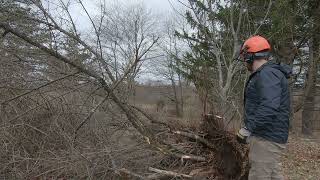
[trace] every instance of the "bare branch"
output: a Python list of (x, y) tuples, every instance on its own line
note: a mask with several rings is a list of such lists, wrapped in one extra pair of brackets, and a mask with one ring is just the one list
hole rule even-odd
[[(83, 4), (82, 0), (78, 0), (80, 4), (85, 12), (91, 23), (95, 31), (95, 33), (97, 37), (97, 41), (100, 51), (100, 55), (101, 59), (105, 59), (103, 57), (103, 53), (100, 37), (100, 32), (96, 26), (93, 20), (87, 10)], [(103, 21), (104, 13), (102, 17), (101, 16), (101, 21), (99, 22), (102, 22)], [(100, 31), (100, 26), (101, 27), (100, 25), (99, 29)], [(100, 24), (101, 26), (101, 23)]]
[(262, 21), (262, 22), (255, 31), (254, 34), (257, 34), (259, 31), (261, 27), (264, 23), (268, 16), (273, 3), (273, 1), (271, 0), (269, 0), (269, 2), (267, 10), (265, 15)]
[(29, 91), (14, 97), (10, 99), (6, 100), (2, 102), (1, 101), (1, 105), (8, 103), (22, 97), (27, 95), (42, 88), (50, 85), (57, 82), (65, 79), (75, 75), (79, 73), (80, 72), (74, 72), (76, 73), (72, 73), (57, 79), (49, 82), (45, 84), (33, 89)]
[(75, 25), (74, 21), (70, 13), (68, 6), (61, 0), (59, 0), (67, 14), (71, 22), (73, 29), (75, 33), (75, 35), (78, 35), (76, 26)]
[(35, 2), (35, 0), (30, 0), (33, 1), (37, 6), (43, 13), (43, 14), (51, 20), (53, 24), (52, 24), (48, 22), (41, 21), (40, 19), (32, 19), (34, 20), (41, 23), (45, 24), (54, 28), (58, 30), (64, 34), (80, 43), (83, 46), (87, 49), (93, 54), (97, 57), (98, 61), (103, 65), (111, 81), (114, 82), (115, 80), (110, 70), (109, 69), (107, 62), (102, 56), (86, 43), (77, 36), (65, 30), (61, 27), (58, 24), (55, 20), (45, 9), (40, 2)]
[(145, 180), (146, 178), (138, 174), (128, 170), (124, 168), (117, 170), (120, 174), (121, 173), (137, 178), (140, 179)]
[(41, 107), (48, 102), (55, 101), (56, 100), (62, 97), (75, 91), (84, 87), (85, 84), (84, 84), (80, 86), (67, 92), (62, 94), (47, 101), (47, 102), (41, 103), (34, 107), (13, 118), (8, 121), (11, 122), (24, 116), (30, 112), (40, 107)]
[(102, 102), (100, 102), (91, 110), (89, 114), (78, 126), (75, 130), (74, 135), (74, 143), (77, 137), (77, 134), (80, 128), (88, 121), (100, 106), (104, 104), (105, 101), (109, 98), (109, 94), (103, 98), (104, 99), (100, 101)]
[(195, 140), (200, 142), (209, 147), (213, 149), (217, 148), (211, 143), (207, 140), (203, 138), (198, 135), (190, 133), (179, 131), (173, 131), (174, 134), (176, 134), (184, 136)]
[(149, 171), (150, 171), (166, 175), (166, 176), (173, 177), (188, 178), (192, 178), (193, 176), (188, 175), (174, 172), (170, 171), (163, 170), (151, 167), (149, 167)]

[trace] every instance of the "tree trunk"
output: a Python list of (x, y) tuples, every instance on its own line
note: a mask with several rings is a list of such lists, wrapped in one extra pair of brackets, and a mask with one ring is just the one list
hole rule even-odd
[(306, 81), (306, 85), (305, 87), (303, 107), (302, 114), (302, 134), (310, 136), (312, 135), (313, 131), (314, 112), (315, 106), (315, 99), (314, 97), (316, 93), (316, 82), (317, 68), (317, 64), (316, 62), (319, 56), (317, 53), (318, 53), (319, 46), (318, 42), (315, 42), (316, 38), (312, 38), (309, 42), (309, 64)]
[(312, 18), (315, 29), (312, 33), (312, 36), (309, 43), (309, 65), (306, 82), (306, 88), (304, 94), (304, 99), (302, 117), (302, 133), (305, 135), (312, 135), (313, 131), (313, 127), (315, 118), (314, 119), (315, 105), (315, 95), (317, 90), (316, 89), (317, 76), (318, 72), (318, 67), (317, 63), (319, 62), (320, 54), (320, 40), (319, 33), (320, 27), (316, 25), (320, 23), (319, 15), (320, 17), (320, 5), (319, 1), (316, 1), (316, 3), (313, 3), (311, 9), (313, 18)]
[(180, 109), (181, 117), (183, 117), (184, 109), (184, 105), (183, 92), (183, 88), (182, 83), (181, 76), (182, 75), (178, 74), (179, 81), (178, 84), (179, 82), (180, 97)]
[(315, 85), (313, 84), (310, 89), (307, 93), (305, 99), (304, 105), (302, 113), (302, 134), (309, 136), (311, 136), (313, 132), (314, 110), (315, 100), (314, 102), (315, 89)]
[[(295, 46), (293, 42), (288, 38), (289, 39), (286, 39), (284, 43), (280, 45), (279, 50), (275, 53), (278, 55), (278, 59), (277, 60), (282, 63), (284, 63), (288, 65), (290, 65), (291, 68), (293, 68), (293, 64), (295, 57), (296, 51), (297, 51)], [(293, 106), (294, 99), (293, 97), (294, 79), (290, 77), (289, 82), (290, 101), (291, 104), (290, 105), (291, 108), (290, 113), (290, 120), (289, 127), (291, 131), (293, 127), (292, 126), (294, 119), (294, 111), (295, 113)], [(291, 33), (290, 36), (291, 38)], [(301, 99), (300, 101), (302, 101)]]
[(177, 92), (176, 83), (175, 83), (173, 75), (172, 74), (171, 80), (171, 84), (174, 95), (174, 100), (176, 112), (177, 117), (182, 117), (180, 107), (180, 101), (179, 101)]

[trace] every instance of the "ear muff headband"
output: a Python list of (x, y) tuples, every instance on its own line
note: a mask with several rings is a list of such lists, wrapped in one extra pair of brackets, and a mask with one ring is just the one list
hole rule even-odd
[(270, 56), (270, 52), (257, 52), (259, 53), (254, 53), (255, 59), (264, 58), (269, 58)]
[(268, 58), (270, 57), (270, 52), (259, 52), (257, 53), (245, 53), (244, 56), (244, 61), (248, 63), (253, 63), (253, 62), (255, 59)]

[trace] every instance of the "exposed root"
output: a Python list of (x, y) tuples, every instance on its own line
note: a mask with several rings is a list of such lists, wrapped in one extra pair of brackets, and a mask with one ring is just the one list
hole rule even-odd
[[(195, 161), (189, 162), (182, 159), (180, 161), (176, 161), (173, 159), (165, 159), (159, 164), (159, 168), (163, 169), (166, 168), (168, 172), (171, 169), (176, 169), (180, 168), (179, 175), (180, 173), (194, 178), (236, 180), (243, 180), (247, 179), (249, 168), (247, 154), (248, 156), (248, 151), (247, 147), (238, 143), (233, 133), (226, 130), (222, 120), (213, 116), (204, 116), (201, 127), (201, 133), (196, 133), (189, 129), (188, 131), (174, 130), (170, 131), (171, 135), (168, 139), (173, 142), (174, 146), (179, 149), (183, 149), (187, 153), (195, 155), (196, 156), (203, 157), (207, 160), (203, 162)], [(174, 176), (178, 178), (182, 176)]]

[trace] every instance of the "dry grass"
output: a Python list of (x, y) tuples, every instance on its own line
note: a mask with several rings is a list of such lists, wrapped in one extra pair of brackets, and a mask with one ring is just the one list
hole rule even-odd
[[(56, 97), (65, 92), (53, 93), (43, 93), (39, 96), (38, 94), (30, 96), (33, 100), (32, 104), (28, 98), (16, 102), (7, 107), (7, 112), (2, 111), (1, 117), (7, 117), (0, 119), (0, 179), (31, 179), (35, 178), (42, 179), (57, 179), (61, 178), (68, 179), (118, 179), (122, 175), (118, 170), (125, 168), (138, 173), (145, 173), (147, 168), (160, 160), (161, 156), (148, 148), (149, 147), (127, 121), (118, 108), (110, 102), (100, 107), (94, 115), (79, 131), (76, 140), (74, 132), (76, 128), (88, 115), (92, 107), (101, 99), (97, 96), (92, 97), (88, 97), (87, 92), (90, 93), (90, 89), (81, 89), (81, 92), (69, 94), (52, 101), (48, 101)], [(19, 115), (37, 106), (38, 103), (40, 106), (15, 119)], [(43, 100), (39, 97), (45, 97), (46, 104), (41, 105)]]

